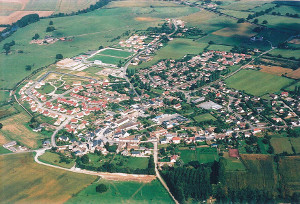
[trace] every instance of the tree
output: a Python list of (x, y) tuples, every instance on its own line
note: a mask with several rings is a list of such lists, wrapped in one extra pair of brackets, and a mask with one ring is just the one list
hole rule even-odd
[(32, 38), (32, 40), (36, 40), (40, 38), (38, 37), (40, 37), (38, 33), (36, 33)]
[(238, 19), (237, 23), (244, 23), (245, 21), (245, 19), (243, 18), (239, 18), (241, 19)]
[(101, 46), (99, 46), (99, 50), (103, 49), (104, 48), (101, 44)]
[(3, 124), (1, 122), (0, 124), (0, 129), (4, 128), (3, 127)]
[(100, 185), (96, 186), (96, 192), (101, 193), (103, 193), (107, 191), (108, 189), (108, 187), (104, 184), (98, 184)]
[(269, 21), (265, 20), (261, 23), (264, 24), (268, 24), (268, 22)]
[(32, 67), (31, 65), (26, 65), (25, 70), (27, 71), (31, 71)]
[(51, 32), (55, 30), (56, 29), (52, 26), (50, 26), (46, 28), (46, 32)]
[(49, 25), (53, 25), (53, 21), (51, 20), (49, 23)]
[(56, 54), (56, 59), (63, 59), (63, 55), (61, 54)]
[(256, 24), (258, 23), (258, 19), (254, 19), (253, 23)]
[(89, 158), (87, 154), (86, 154), (81, 157), (81, 161), (84, 165), (85, 164), (89, 163)]

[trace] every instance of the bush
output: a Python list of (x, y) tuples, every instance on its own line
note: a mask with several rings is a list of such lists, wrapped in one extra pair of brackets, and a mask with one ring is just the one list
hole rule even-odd
[(96, 192), (101, 193), (103, 193), (107, 191), (108, 189), (108, 187), (104, 184), (98, 184), (100, 185), (96, 186)]

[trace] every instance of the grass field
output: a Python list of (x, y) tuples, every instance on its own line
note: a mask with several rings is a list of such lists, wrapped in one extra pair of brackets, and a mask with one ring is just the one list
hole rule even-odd
[(279, 55), (279, 54), (283, 56), (284, 57), (288, 58), (290, 57), (294, 57), (299, 59), (300, 57), (299, 58), (300, 54), (300, 50), (296, 50), (280, 49), (275, 49), (273, 50), (269, 53), (275, 56)]
[(118, 65), (120, 61), (120, 60), (124, 62), (124, 59), (122, 58), (113, 57), (100, 55), (97, 55), (93, 56), (94, 57), (88, 59), (89, 61), (93, 61), (98, 60), (102, 61), (102, 63), (111, 64)]
[(222, 13), (238, 18), (247, 18), (249, 14), (253, 14), (253, 12), (240, 11), (234, 10), (221, 10)]
[(264, 95), (268, 93), (272, 93), (280, 91), (281, 88), (287, 85), (293, 81), (293, 80), (278, 76), (272, 74), (264, 73), (259, 71), (249, 70), (242, 70), (231, 77), (225, 80), (226, 83), (228, 87), (240, 90), (244, 90), (245, 92), (256, 96), (260, 96)]
[(75, 162), (73, 161), (68, 164), (64, 162), (59, 162), (60, 160), (60, 156), (58, 154), (46, 151), (44, 154), (39, 157), (39, 160), (44, 162), (47, 163), (52, 164), (66, 168), (70, 168), (73, 167)]
[(290, 195), (292, 195), (293, 192), (300, 192), (300, 170), (299, 172), (300, 164), (300, 156), (291, 156), (287, 157), (281, 157), (279, 163), (279, 173), (281, 177), (282, 181), (282, 185), (285, 192), (283, 193), (286, 193)]
[(256, 34), (253, 30), (256, 27), (248, 23), (241, 23), (237, 24), (233, 25), (235, 26), (230, 26), (216, 31), (212, 33), (212, 34), (225, 37), (231, 37), (235, 35), (237, 36), (246, 37), (250, 38), (251, 37)]
[(240, 159), (229, 157), (229, 153), (228, 152), (224, 152), (224, 157), (226, 162), (225, 163), (225, 170), (228, 171), (245, 171), (246, 169), (241, 160), (242, 159)]
[(0, 146), (0, 154), (5, 154), (10, 153), (12, 152), (6, 149), (2, 146)]
[(41, 143), (41, 141), (44, 137), (45, 136), (35, 132), (34, 132), (28, 128), (27, 124), (30, 120), (30, 117), (26, 114), (22, 112), (20, 113), (4, 119), (0, 121), (3, 125), (3, 127), (0, 131), (0, 135), (1, 135), (9, 140), (15, 140), (20, 142), (20, 143), (25, 145), (31, 148), (36, 148), (38, 147), (38, 143)]
[(272, 136), (271, 140), (271, 144), (274, 149), (274, 153), (276, 154), (280, 154), (281, 153), (286, 152), (290, 154), (293, 154), (292, 147), (290, 141), (291, 140), (287, 137), (284, 137), (276, 135), (277, 136)]
[[(100, 181), (89, 186), (68, 201), (67, 204), (92, 203), (128, 203), (132, 204), (143, 203), (156, 203), (160, 204), (169, 203), (173, 203), (173, 202), (167, 192), (157, 179), (149, 183), (127, 182), (100, 180)], [(96, 192), (95, 187), (100, 183), (105, 183), (109, 188), (107, 192), (100, 194)]]
[(296, 153), (300, 153), (300, 138), (290, 138), (292, 146), (293, 146), (296, 152)]
[(156, 54), (152, 60), (148, 62), (142, 63), (141, 65), (135, 66), (133, 67), (140, 68), (144, 68), (153, 65), (162, 59), (171, 59), (169, 58), (175, 59), (179, 59), (183, 57), (184, 55), (189, 54), (198, 54), (203, 52), (203, 49), (209, 44), (203, 43), (199, 43), (194, 41), (190, 39), (181, 39), (179, 38), (169, 42), (168, 45), (162, 48), (156, 52)]
[(134, 53), (120, 50), (109, 49), (107, 49), (99, 53), (101, 55), (107, 55), (117, 57), (123, 58), (127, 58), (133, 54)]
[(196, 150), (186, 149), (179, 149), (180, 155), (180, 159), (185, 163), (187, 163), (193, 161), (198, 161), (201, 163), (207, 163), (212, 162), (219, 159), (219, 157), (215, 148), (196, 148)]
[(15, 108), (14, 106), (10, 105), (3, 105), (5, 106), (0, 106), (0, 118), (3, 118), (9, 116), (13, 114), (18, 113), (18, 112)]
[(300, 86), (300, 82), (298, 82), (286, 88), (285, 89), (285, 90), (290, 91), (294, 91), (296, 86)]
[(224, 45), (213, 44), (208, 47), (209, 50), (222, 51), (230, 52), (230, 50), (234, 47), (230, 46)]
[(300, 30), (300, 19), (298, 18), (294, 18), (282, 16), (276, 16), (276, 17), (272, 15), (264, 15), (259, 17), (258, 16), (259, 23), (264, 22), (262, 21), (267, 20), (268, 22), (267, 26), (273, 28), (282, 29), (290, 31), (294, 31), (299, 32)]
[(255, 8), (256, 7), (258, 7), (265, 3), (264, 1), (234, 1), (230, 2), (230, 4), (227, 4), (223, 6), (221, 6), (221, 8), (226, 9), (237, 10), (244, 11), (248, 11)]
[(47, 83), (39, 89), (38, 90), (39, 93), (44, 94), (48, 94), (54, 91), (55, 89), (53, 86), (48, 83)]
[(277, 5), (272, 3), (271, 3), (268, 3), (264, 4), (258, 7), (251, 9), (251, 11), (256, 12), (264, 11), (265, 10), (273, 7)]
[(208, 113), (205, 114), (202, 114), (194, 117), (194, 120), (197, 122), (203, 122), (204, 121), (213, 120), (213, 121), (217, 119), (210, 114)]
[(287, 13), (293, 14), (297, 14), (298, 13), (299, 15), (300, 9), (300, 8), (296, 6), (281, 6), (279, 7), (274, 9), (272, 12), (279, 12), (283, 15), (285, 15)]
[[(111, 42), (112, 39), (122, 35), (125, 32), (129, 30), (142, 30), (152, 26), (157, 26), (165, 17), (177, 17), (187, 15), (196, 11), (198, 9), (181, 6), (175, 7), (160, 7), (154, 10), (149, 7), (144, 8), (142, 13), (140, 9), (134, 7), (130, 8), (126, 7), (119, 8), (103, 9), (98, 10), (84, 14), (69, 17), (53, 18), (54, 26), (57, 30), (51, 33), (54, 37), (67, 36), (75, 36), (72, 42), (57, 42), (53, 44), (41, 46), (36, 44), (29, 44), (33, 35), (37, 32), (42, 38), (46, 35), (50, 34), (45, 32), (49, 23), (49, 19), (43, 19), (36, 23), (32, 24), (20, 29), (10, 37), (0, 43), (0, 47), (3, 47), (4, 43), (10, 42), (15, 39), (16, 45), (11, 48), (12, 53), (6, 56), (3, 52), (0, 55), (0, 72), (2, 73), (0, 77), (1, 83), (0, 88), (11, 88), (19, 81), (31, 73), (25, 70), (26, 65), (33, 65), (33, 70), (50, 64), (55, 62), (55, 57), (57, 53), (63, 53), (63, 57), (71, 57), (90, 50), (96, 50), (100, 45), (105, 46), (116, 44), (117, 41)], [(154, 21), (138, 21), (134, 19), (137, 17), (149, 17), (158, 18)], [(17, 53), (20, 49), (25, 53)]]
[(63, 203), (72, 197), (72, 196), (86, 187), (97, 178), (94, 176), (74, 173), (40, 165), (34, 162), (32, 153), (23, 153), (25, 154), (5, 155), (0, 156), (1, 189), (0, 191), (1, 203)]
[(251, 155), (245, 154), (240, 156), (247, 170), (245, 171), (230, 171), (225, 173), (226, 177), (226, 187), (239, 190), (246, 188), (261, 190), (266, 189), (272, 192), (276, 192), (277, 177), (275, 169), (272, 156), (251, 154)]

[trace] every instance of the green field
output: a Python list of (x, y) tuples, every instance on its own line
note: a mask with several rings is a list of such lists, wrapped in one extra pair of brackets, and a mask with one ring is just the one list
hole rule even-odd
[(225, 170), (228, 171), (245, 171), (246, 169), (241, 160), (242, 159), (240, 159), (229, 157), (229, 153), (225, 152), (224, 153), (224, 158), (226, 159), (222, 160), (225, 166)]
[(187, 54), (198, 54), (203, 52), (203, 49), (209, 44), (196, 42), (190, 39), (181, 39), (179, 38), (169, 42), (166, 46), (157, 51), (154, 57), (151, 61), (140, 64), (142, 65), (135, 66), (133, 67), (139, 68), (143, 68), (156, 64), (159, 60), (164, 59), (179, 59), (186, 55)]
[(111, 64), (118, 65), (120, 61), (124, 62), (124, 59), (122, 58), (113, 57), (100, 55), (97, 55), (93, 56), (94, 57), (88, 59), (89, 61), (93, 61), (98, 60), (102, 61), (102, 63)]
[[(173, 203), (173, 202), (167, 192), (157, 179), (149, 183), (129, 182), (114, 181), (100, 180), (100, 181), (89, 186), (68, 201), (67, 204), (92, 203), (128, 203), (132, 204), (143, 203), (156, 203), (160, 204), (167, 203)], [(107, 192), (101, 194), (96, 192), (95, 187), (100, 183), (105, 183), (109, 188)]]
[(127, 58), (133, 54), (134, 53), (120, 50), (109, 49), (107, 49), (99, 53), (101, 55), (108, 55), (116, 57), (125, 58)]
[[(97, 50), (100, 45), (105, 46), (116, 44), (118, 41), (111, 42), (111, 40), (121, 35), (128, 30), (142, 30), (152, 26), (157, 26), (164, 18), (184, 16), (196, 11), (197, 9), (178, 5), (175, 7), (160, 7), (155, 9), (148, 7), (143, 8), (142, 14), (140, 8), (130, 7), (102, 9), (84, 14), (68, 17), (52, 18), (54, 26), (57, 30), (51, 33), (45, 32), (50, 20), (48, 19), (42, 19), (38, 22), (27, 26), (18, 30), (10, 37), (0, 43), (1, 49), (4, 44), (15, 40), (16, 45), (11, 48), (12, 52), (7, 56), (3, 53), (0, 54), (0, 73), (2, 73), (0, 77), (1, 83), (0, 88), (12, 88), (15, 84), (26, 76), (31, 73), (25, 70), (26, 65), (33, 65), (32, 71), (41, 67), (54, 63), (56, 54), (62, 53), (64, 57), (72, 57), (90, 50)], [(74, 36), (73, 41), (63, 42), (60, 41), (49, 45), (45, 45), (29, 44), (32, 37), (37, 33), (42, 37), (50, 34), (55, 37), (68, 36)], [(136, 20), (135, 17), (153, 17), (153, 21), (146, 21)], [(18, 53), (20, 49), (24, 53)], [(168, 1), (166, 4), (169, 5)]]
[(290, 141), (291, 140), (287, 137), (280, 136), (278, 135), (274, 135), (276, 136), (272, 136), (271, 140), (271, 144), (274, 149), (274, 153), (277, 154), (284, 153), (282, 152), (287, 152), (289, 154), (293, 154), (292, 147)]
[(45, 0), (30, 0), (26, 5), (25, 10), (34, 11), (41, 11), (39, 10), (48, 11), (55, 11), (56, 9), (57, 4), (58, 0), (53, 0), (49, 1)]
[(257, 96), (261, 96), (266, 94), (268, 93), (272, 93), (280, 91), (281, 88), (287, 85), (293, 81), (293, 80), (278, 76), (261, 72), (252, 70), (242, 70), (237, 73), (229, 78), (225, 80), (226, 83), (228, 87), (233, 88), (239, 90), (243, 90), (247, 93)]
[(296, 6), (281, 6), (277, 8), (276, 7), (273, 11), (272, 9), (272, 12), (278, 12), (282, 14), (280, 15), (285, 15), (286, 13), (295, 14), (300, 13), (300, 8)]
[(275, 49), (273, 50), (269, 53), (275, 56), (279, 55), (279, 54), (283, 56), (281, 57), (285, 57), (287, 58), (292, 57), (296, 57), (294, 58), (299, 59), (300, 57), (299, 58), (300, 54), (300, 50), (296, 50), (280, 49)]
[(253, 14), (253, 12), (240, 11), (234, 10), (221, 10), (222, 13), (238, 18), (247, 18), (249, 14)]
[(215, 148), (196, 148), (196, 150), (186, 149), (186, 148), (184, 149), (179, 149), (180, 154), (180, 158), (184, 163), (188, 163), (192, 161), (198, 161), (201, 163), (207, 163), (212, 162), (219, 159), (219, 157)]
[(256, 12), (264, 11), (265, 10), (273, 7), (277, 5), (272, 3), (267, 3), (265, 4), (264, 4), (260, 6), (253, 9), (251, 9), (251, 11)]
[(43, 203), (47, 202), (52, 203), (64, 203), (75, 194), (83, 189), (93, 182), (97, 177), (83, 174), (79, 174), (66, 171), (41, 165), (34, 162), (33, 155), (32, 153), (23, 153), (25, 154), (4, 155), (0, 156), (1, 189), (0, 191), (1, 203)]
[(200, 122), (212, 120), (214, 121), (217, 119), (210, 114), (208, 113), (205, 114), (202, 114), (194, 117), (194, 119), (196, 122)]
[(299, 137), (297, 138), (290, 138), (292, 146), (293, 146), (296, 152), (296, 153), (300, 153), (300, 138)]
[(66, 168), (70, 168), (74, 166), (75, 161), (73, 161), (68, 164), (64, 162), (60, 162), (60, 156), (58, 154), (46, 151), (44, 154), (39, 157), (39, 160), (43, 162), (59, 166)]
[[(294, 31), (299, 32), (300, 30), (300, 19), (298, 18), (294, 18), (283, 16), (265, 15), (264, 15), (257, 18), (261, 24), (264, 20), (267, 20), (268, 22), (267, 26), (273, 28), (282, 29), (290, 31)], [(293, 35), (292, 32), (291, 35)]]
[(209, 46), (208, 49), (208, 50), (223, 51), (230, 52), (233, 47), (232, 46), (222, 45), (213, 44)]
[(0, 148), (0, 154), (5, 154), (10, 153), (12, 152), (6, 149), (1, 145)]
[(55, 89), (53, 86), (48, 83), (47, 83), (39, 89), (38, 90), (39, 93), (44, 94), (48, 94), (54, 91)]
[(300, 86), (300, 81), (292, 85), (287, 87), (286, 89), (285, 87), (285, 90), (290, 91), (294, 91), (296, 86)]
[(255, 7), (259, 7), (258, 8), (266, 2), (263, 1), (230, 1), (229, 0), (230, 4), (227, 4), (223, 6), (220, 7), (224, 9), (239, 10), (248, 11), (255, 8)]

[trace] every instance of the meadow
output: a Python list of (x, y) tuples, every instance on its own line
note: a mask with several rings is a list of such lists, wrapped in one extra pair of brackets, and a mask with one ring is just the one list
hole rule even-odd
[(35, 163), (33, 157), (33, 153), (22, 153), (24, 154), (4, 155), (0, 156), (1, 189), (0, 191), (1, 203), (46, 203), (64, 203), (74, 195), (96, 180), (97, 177), (88, 175), (69, 172), (54, 168), (48, 167)]
[[(1, 48), (4, 44), (15, 40), (16, 45), (11, 48), (12, 52), (8, 55), (1, 53), (0, 58), (1, 63), (0, 68), (1, 75), (0, 77), (1, 83), (0, 88), (12, 88), (15, 84), (26, 76), (31, 73), (25, 70), (26, 65), (32, 65), (32, 71), (38, 68), (47, 66), (55, 62), (55, 58), (56, 54), (61, 53), (65, 57), (72, 57), (89, 50), (97, 50), (100, 45), (105, 46), (116, 44), (118, 41), (111, 42), (111, 40), (121, 35), (128, 30), (142, 30), (152, 26), (157, 26), (165, 17), (177, 17), (186, 15), (195, 12), (195, 8), (191, 8), (182, 6), (173, 7), (168, 7), (169, 3), (167, 1), (166, 5), (155, 9), (148, 7), (142, 8), (130, 7), (100, 9), (92, 12), (75, 16), (55, 18), (52, 18), (56, 30), (51, 33), (45, 33), (48, 26), (50, 19), (43, 19), (38, 22), (29, 25), (16, 31), (13, 35), (0, 43)], [(55, 37), (70, 36), (74, 37), (73, 41), (62, 42), (60, 41), (53, 44), (45, 45), (29, 44), (32, 37), (37, 33), (42, 37), (50, 34)], [(148, 17), (150, 16), (156, 19), (152, 21), (147, 21), (135, 20), (136, 17)], [(21, 49), (24, 53), (18, 53)]]
[(284, 153), (282, 152), (287, 152), (289, 154), (293, 154), (293, 152), (290, 140), (288, 137), (286, 137), (278, 135), (273, 135), (271, 139), (271, 144), (274, 149), (274, 153), (277, 154)]
[[(292, 32), (290, 31), (299, 32), (300, 30), (300, 19), (298, 18), (294, 18), (283, 16), (265, 15), (264, 15), (257, 18), (259, 22), (260, 23), (261, 23), (265, 20), (269, 21), (268, 22), (267, 26), (271, 28), (275, 28), (281, 30), (281, 29), (286, 32)], [(291, 34), (292, 36), (292, 33)]]
[(62, 167), (66, 168), (70, 168), (74, 166), (75, 161), (73, 160), (68, 164), (64, 162), (59, 162), (60, 160), (60, 156), (58, 154), (46, 151), (44, 154), (39, 157), (39, 160), (43, 162), (51, 164)]
[(221, 10), (222, 13), (238, 18), (247, 18), (249, 14), (253, 14), (253, 12), (240, 11), (234, 10)]
[(151, 66), (155, 64), (159, 61), (163, 59), (179, 59), (183, 57), (187, 54), (197, 54), (202, 53), (204, 49), (204, 48), (209, 44), (196, 42), (190, 39), (175, 38), (173, 41), (168, 42), (168, 44), (164, 47), (157, 51), (155, 55), (151, 61), (142, 63), (141, 65), (135, 66), (130, 66), (132, 67), (139, 68), (143, 68)]
[(260, 96), (280, 91), (281, 88), (291, 83), (293, 80), (275, 75), (253, 70), (241, 70), (239, 72), (227, 79), (225, 81), (228, 87), (233, 88), (239, 90), (245, 91), (245, 92), (256, 96)]
[(275, 49), (271, 51), (270, 54), (275, 56), (280, 55), (283, 57), (290, 58), (290, 57), (294, 57), (298, 59), (300, 58), (299, 55), (300, 57), (300, 50), (296, 50), (282, 49)]
[[(122, 181), (110, 181), (101, 179), (101, 180), (89, 186), (76, 195), (72, 198), (66, 202), (66, 204), (93, 203), (130, 203), (134, 204), (139, 203), (155, 203), (162, 204), (173, 203), (173, 202), (167, 192), (158, 180), (155, 180), (150, 183), (129, 182), (129, 181), (124, 182)], [(99, 193), (95, 191), (96, 186), (101, 183), (102, 183), (108, 186), (108, 191), (104, 193)]]
[(219, 157), (215, 148), (197, 148), (194, 150), (183, 148), (181, 149), (179, 149), (180, 154), (180, 158), (184, 163), (188, 163), (192, 161), (198, 161), (201, 163), (207, 163), (212, 162), (219, 159)]
[(208, 49), (208, 50), (223, 51), (230, 52), (233, 47), (231, 46), (224, 45), (218, 44), (213, 44), (209, 46)]
[(224, 9), (228, 9), (242, 11), (248, 11), (257, 7), (258, 8), (266, 2), (263, 1), (231, 1), (233, 2), (228, 2), (230, 3), (223, 5), (225, 6), (219, 6)]
[(118, 50), (111, 49), (107, 49), (105, 50), (100, 52), (99, 54), (102, 55), (107, 55), (115, 57), (126, 58), (127, 58), (133, 54), (134, 53), (126, 51)]

